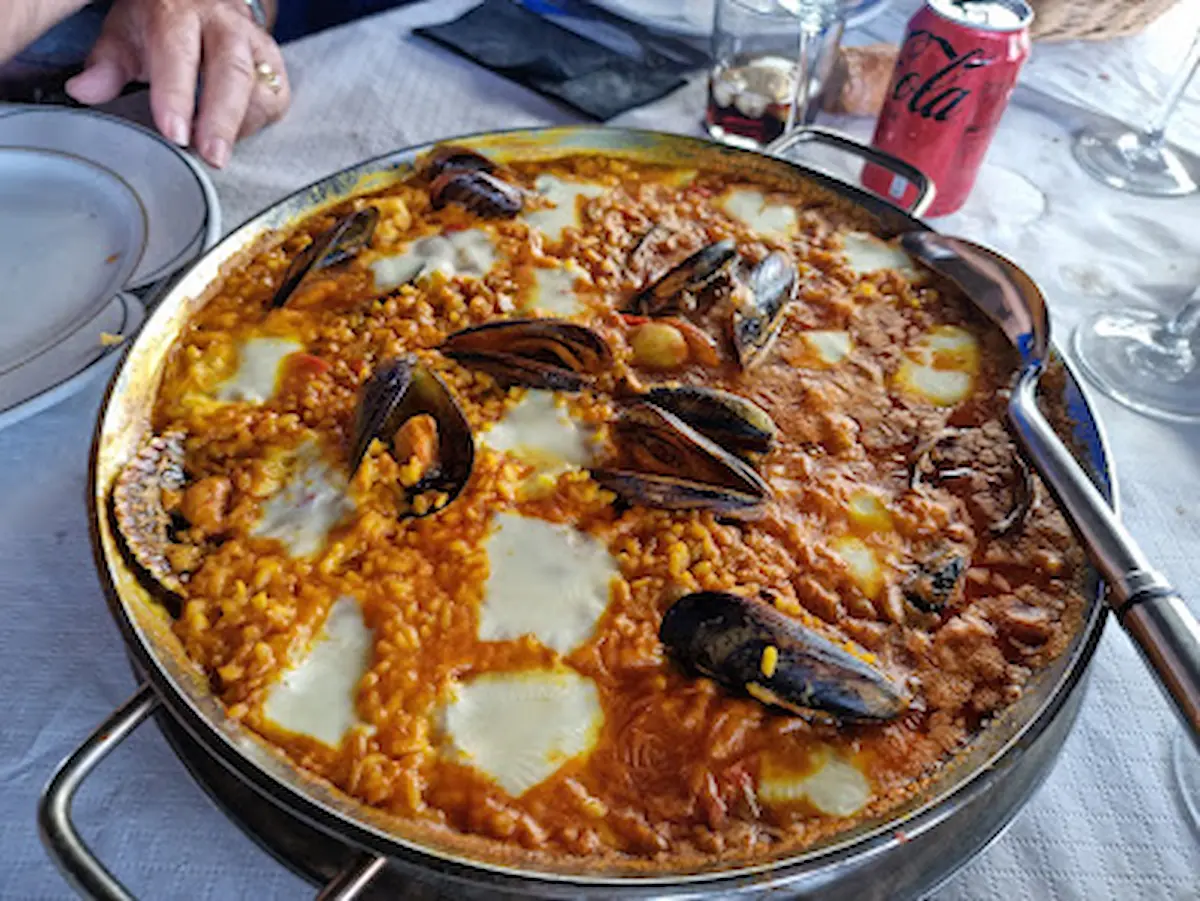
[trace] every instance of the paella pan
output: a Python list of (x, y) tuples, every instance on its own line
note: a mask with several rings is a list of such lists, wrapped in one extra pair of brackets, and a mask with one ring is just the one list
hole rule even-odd
[[(1018, 454), (1002, 424), (1013, 350), (953, 286), (908, 259), (892, 238), (920, 224), (896, 210), (792, 165), (680, 138), (582, 129), (497, 136), (431, 148), (349, 171), (244, 227), (175, 287), (119, 373), (98, 433), (94, 494), (98, 553), (121, 618), (185, 721), (209, 730), (218, 751), (341, 821), (443, 864), (588, 882), (741, 876), (781, 862), (813, 862), (883, 836), (952, 795), (1059, 707), (1099, 632), (1094, 580), (1070, 531)], [(1061, 370), (1051, 380), (1051, 413), (1070, 430), (1072, 383)]]

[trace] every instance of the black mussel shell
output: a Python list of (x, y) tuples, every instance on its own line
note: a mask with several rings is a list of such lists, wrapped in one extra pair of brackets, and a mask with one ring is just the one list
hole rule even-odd
[(468, 328), (448, 336), (440, 348), (443, 354), (468, 367), (482, 369), (503, 383), (550, 390), (577, 391), (591, 383), (595, 377), (612, 367), (611, 350), (603, 338), (590, 328), (563, 320), (535, 318), (503, 320)]
[(431, 491), (447, 495), (443, 503), (421, 515), (427, 515), (445, 507), (458, 496), (469, 480), (474, 460), (474, 439), (468, 422), (447, 386), (436, 374), (422, 366), (415, 356), (408, 355), (384, 362), (364, 385), (357, 410), (351, 453), (352, 472), (357, 471), (372, 441), (377, 438), (391, 446), (392, 438), (404, 423), (418, 415), (430, 415), (437, 425), (438, 459), (417, 484), (405, 490), (409, 498)]
[(656, 316), (679, 309), (685, 296), (701, 290), (729, 271), (739, 255), (733, 239), (724, 239), (704, 247), (673, 267), (633, 297), (626, 312), (647, 316)]
[[(970, 465), (947, 467), (938, 460), (938, 451), (945, 446), (970, 437), (972, 430), (948, 427), (917, 445), (909, 461), (909, 483), (911, 488), (918, 491), (927, 481), (938, 485), (971, 476), (975, 471)], [(1008, 534), (1022, 526), (1031, 510), (1036, 499), (1036, 487), (1029, 465), (1019, 453), (1012, 451), (1012, 461), (1014, 502), (1012, 508), (1000, 519), (988, 526), (991, 534), (998, 537)]]
[[(910, 702), (900, 684), (856, 654), (766, 604), (726, 592), (697, 592), (680, 598), (665, 613), (659, 636), (671, 656), (688, 669), (713, 679), (727, 689), (811, 720), (878, 721), (891, 719), (903, 713)], [(775, 648), (773, 663), (764, 663), (764, 655), (770, 647)]]
[(457, 203), (482, 218), (512, 218), (522, 210), (524, 199), (523, 191), (485, 171), (468, 169), (447, 169), (434, 179), (429, 188), (430, 198), (434, 209), (441, 209), (449, 203)]
[(740, 294), (743, 302), (734, 311), (732, 321), (732, 342), (739, 362), (743, 368), (748, 368), (763, 358), (780, 330), (787, 305), (795, 298), (798, 281), (798, 271), (788, 256), (780, 251), (774, 251), (752, 270)]
[(680, 477), (629, 470), (598, 468), (589, 471), (593, 480), (628, 504), (664, 510), (708, 510), (718, 515), (738, 519), (752, 518), (762, 510), (763, 496), (729, 487), (708, 484)]
[(186, 481), (184, 466), (184, 433), (175, 431), (151, 437), (122, 469), (114, 484), (112, 495), (112, 508), (117, 529), (130, 556), (136, 564), (167, 592), (178, 595), (182, 590), (181, 581), (169, 562), (166, 551), (171, 542), (172, 518), (165, 508), (163, 492), (182, 490)]
[(959, 548), (942, 546), (916, 564), (903, 586), (904, 597), (921, 611), (928, 612), (939, 611), (957, 602), (962, 595), (966, 572), (969, 567), (969, 556)]
[(459, 145), (440, 145), (432, 150), (422, 161), (421, 171), (430, 181), (448, 171), (479, 171), (489, 173), (496, 171), (497, 165), (485, 156), (469, 148)]
[(339, 219), (332, 228), (317, 238), (292, 261), (270, 303), (272, 309), (284, 306), (308, 274), (346, 261), (360, 253), (371, 242), (379, 216), (378, 210), (372, 207), (367, 207), (346, 215)]
[(613, 433), (621, 458), (618, 466), (591, 470), (592, 478), (626, 502), (665, 509), (704, 509), (727, 515), (754, 515), (771, 496), (770, 488), (754, 469), (665, 410), (648, 403), (639, 403), (626, 409), (613, 425)]
[(645, 401), (671, 413), (700, 433), (728, 451), (742, 457), (766, 454), (773, 447), (777, 434), (777, 429), (769, 414), (755, 403), (739, 395), (717, 389), (699, 386), (656, 386), (642, 396)]

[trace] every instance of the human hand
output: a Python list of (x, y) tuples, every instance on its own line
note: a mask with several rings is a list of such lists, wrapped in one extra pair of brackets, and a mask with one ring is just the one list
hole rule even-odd
[[(67, 82), (66, 90), (75, 100), (88, 105), (109, 102), (131, 81), (149, 81), (151, 109), (155, 124), (167, 138), (182, 146), (193, 145), (204, 159), (218, 168), (227, 164), (235, 141), (282, 117), (290, 104), (290, 90), (281, 53), (273, 38), (255, 23), (238, 0), (115, 0), (84, 71)], [(202, 76), (203, 87), (196, 110), (196, 87)]]

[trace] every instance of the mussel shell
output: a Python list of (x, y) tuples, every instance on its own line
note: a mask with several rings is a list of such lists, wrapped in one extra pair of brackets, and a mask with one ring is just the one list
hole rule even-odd
[(421, 165), (421, 172), (431, 181), (447, 171), (479, 171), (491, 173), (497, 170), (496, 164), (485, 156), (465, 146), (448, 144), (436, 147), (426, 156)]
[(170, 594), (179, 594), (182, 590), (181, 582), (168, 561), (166, 550), (171, 542), (171, 516), (165, 509), (163, 492), (182, 490), (186, 480), (184, 468), (184, 433), (173, 431), (150, 438), (123, 468), (115, 481), (112, 494), (112, 508), (117, 530), (133, 562)]
[(430, 198), (434, 209), (440, 209), (453, 201), (482, 218), (513, 218), (521, 211), (525, 197), (520, 189), (485, 171), (468, 169), (447, 169), (434, 179), (429, 188)]
[(611, 428), (624, 462), (621, 466), (592, 469), (592, 478), (630, 503), (666, 509), (705, 509), (720, 513), (751, 514), (763, 505), (771, 495), (770, 488), (753, 468), (692, 428), (668, 411), (648, 403), (638, 403), (624, 410)]
[(669, 510), (708, 510), (718, 515), (739, 518), (750, 518), (762, 508), (764, 498), (759, 494), (740, 491), (733, 488), (709, 484), (669, 475), (618, 469), (597, 468), (590, 471), (592, 479), (627, 503), (650, 508)]
[(272, 309), (281, 307), (289, 300), (305, 277), (312, 272), (341, 263), (355, 256), (370, 244), (379, 216), (378, 210), (372, 207), (366, 207), (361, 210), (347, 214), (338, 220), (332, 228), (317, 238), (292, 261), (270, 303)]
[(904, 597), (917, 608), (925, 612), (937, 612), (956, 602), (962, 595), (966, 572), (969, 567), (969, 557), (956, 548), (941, 547), (917, 563), (903, 586)]
[(587, 385), (598, 375), (611, 367), (612, 357), (608, 344), (597, 332), (585, 326), (558, 319), (535, 318), (502, 320), (468, 328), (448, 336), (439, 349), (447, 356), (466, 366), (482, 369), (504, 383), (551, 390), (576, 391)]
[[(947, 427), (920, 443), (914, 451), (909, 461), (909, 486), (918, 491), (928, 480), (934, 484), (939, 484), (970, 476), (975, 472), (970, 465), (947, 468), (939, 465), (936, 459), (938, 450), (945, 444), (966, 436), (969, 430), (958, 428)], [(989, 526), (991, 535), (998, 537), (1008, 534), (1023, 525), (1036, 500), (1036, 485), (1030, 467), (1024, 458), (1014, 450), (1012, 454), (1013, 484), (1014, 499), (1012, 508), (1000, 519)]]
[(657, 316), (678, 308), (683, 296), (700, 290), (727, 272), (739, 256), (735, 242), (731, 239), (725, 239), (703, 247), (644, 288), (632, 299), (626, 312), (648, 316)]
[(787, 305), (795, 298), (798, 281), (798, 271), (788, 256), (780, 251), (773, 251), (752, 270), (742, 292), (744, 303), (734, 310), (732, 322), (732, 342), (739, 362), (744, 369), (761, 360), (779, 333)]
[(769, 414), (755, 403), (739, 395), (717, 389), (699, 386), (656, 386), (642, 396), (645, 401), (671, 413), (700, 433), (730, 452), (742, 457), (765, 454), (773, 447), (777, 434), (777, 429)]
[[(892, 719), (905, 711), (909, 700), (896, 681), (839, 643), (834, 642), (770, 606), (727, 592), (698, 592), (681, 597), (666, 612), (660, 630), (660, 638), (672, 657), (689, 669), (709, 677), (731, 691), (744, 694), (806, 718), (822, 720), (875, 721)], [(771, 676), (763, 672), (763, 654), (769, 646), (777, 649), (777, 660)]]
[(423, 366), (415, 356), (408, 355), (384, 362), (364, 385), (357, 410), (351, 453), (352, 472), (357, 471), (372, 441), (377, 438), (388, 444), (399, 428), (415, 415), (427, 414), (437, 422), (439, 454), (438, 462), (417, 484), (405, 490), (410, 498), (427, 491), (441, 492), (447, 496), (443, 504), (420, 515), (427, 515), (443, 508), (458, 496), (469, 480), (474, 461), (474, 438), (464, 414), (445, 383), (434, 373)]

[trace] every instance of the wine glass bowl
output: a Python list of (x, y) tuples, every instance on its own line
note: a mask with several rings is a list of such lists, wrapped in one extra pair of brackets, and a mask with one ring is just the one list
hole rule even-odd
[(1183, 63), (1173, 78), (1152, 121), (1144, 129), (1136, 129), (1113, 121), (1088, 127), (1076, 134), (1073, 149), (1076, 160), (1089, 175), (1116, 189), (1150, 196), (1179, 196), (1193, 193), (1200, 189), (1200, 162), (1191, 159), (1165, 140), (1166, 127), (1200, 64), (1200, 31), (1193, 40)]

